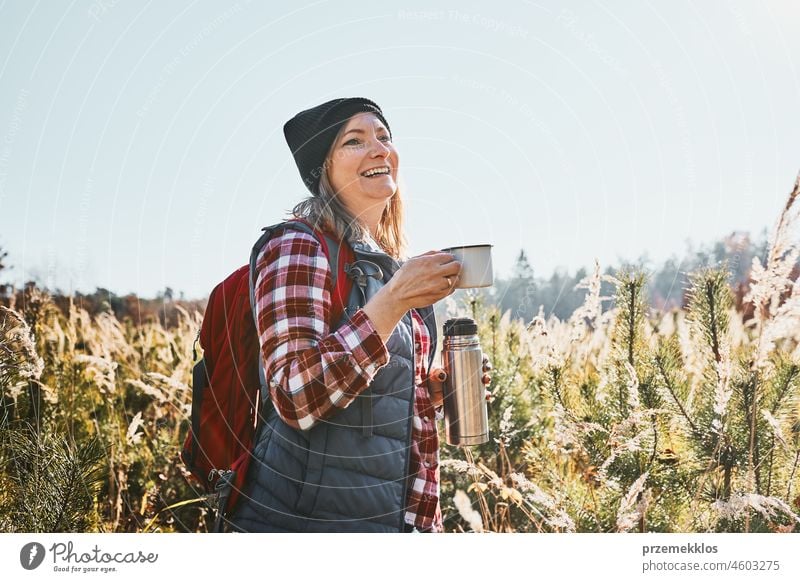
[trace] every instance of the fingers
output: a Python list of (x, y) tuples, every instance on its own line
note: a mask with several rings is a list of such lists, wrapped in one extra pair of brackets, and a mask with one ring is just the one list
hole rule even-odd
[[(433, 404), (436, 406), (443, 404), (443, 384), (448, 377), (444, 369), (440, 367), (433, 367), (429, 373), (429, 393)], [(487, 402), (491, 403), (494, 398), (493, 394), (487, 389), (491, 382), (491, 375), (487, 373), (482, 375), (481, 381), (485, 387), (485, 397)]]
[(435, 259), (439, 267), (445, 267), (446, 274), (456, 274), (460, 272), (461, 268), (461, 263), (457, 260), (455, 256), (450, 253), (438, 251), (430, 251), (422, 256), (429, 256)]
[[(487, 386), (491, 384), (491, 374), (489, 373), (493, 368), (488, 356), (484, 354), (482, 360), (482, 368), (483, 374), (481, 379), (483, 384)], [(488, 401), (488, 395), (487, 398)]]
[(430, 369), (429, 378), (434, 381), (443, 382), (446, 380), (446, 373), (444, 369), (440, 367), (434, 367)]
[(429, 393), (432, 404), (436, 407), (443, 404), (443, 383), (446, 378), (446, 374), (444, 370), (440, 368), (433, 368), (429, 374), (429, 383), (428, 381)]
[(448, 294), (452, 294), (456, 289), (458, 283), (459, 277), (458, 275), (450, 275), (443, 278), (446, 286), (444, 289), (448, 291)]
[(450, 261), (448, 261), (442, 265), (444, 272), (450, 275), (460, 275), (462, 268), (462, 264), (454, 258)]
[(457, 261), (453, 261), (444, 265), (442, 271), (442, 275), (447, 285), (446, 289), (448, 290), (450, 294), (455, 291), (459, 281), (462, 268), (461, 264)]
[(435, 257), (439, 264), (447, 264), (456, 260), (456, 257), (450, 253), (442, 251), (435, 250), (431, 250), (416, 256), (416, 258), (425, 257)]
[(451, 265), (449, 264), (454, 263), (455, 263), (459, 265), (460, 267), (460, 263), (455, 256), (449, 253), (442, 253), (444, 259), (445, 257), (446, 259), (445, 264)]
[(494, 396), (488, 389), (488, 387), (491, 383), (492, 379), (489, 373), (492, 369), (492, 365), (487, 355), (484, 354), (482, 360), (482, 369), (484, 373), (481, 380), (485, 387), (486, 399), (487, 403), (491, 404), (494, 400)]
[[(429, 380), (436, 383), (442, 383), (446, 380), (447, 376), (445, 371), (441, 368), (433, 368), (429, 374)], [(481, 379), (482, 383), (487, 384), (487, 385), (491, 383), (491, 375), (487, 373), (484, 373)]]
[(401, 267), (392, 277), (398, 296), (408, 307), (421, 307), (431, 305), (451, 295), (457, 288), (459, 281), (458, 277), (461, 271), (461, 264), (455, 260), (452, 254), (435, 250), (431, 250), (405, 261)]
[(436, 295), (436, 300), (443, 298), (442, 293), (449, 294), (456, 288), (461, 270), (461, 265), (452, 254), (439, 251), (429, 251), (416, 257), (413, 266), (409, 266), (408, 276), (416, 281), (418, 290)]

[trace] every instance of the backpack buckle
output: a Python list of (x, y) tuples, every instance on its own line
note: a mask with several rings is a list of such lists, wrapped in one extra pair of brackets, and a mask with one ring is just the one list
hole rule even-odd
[(209, 482), (213, 479), (214, 475), (219, 476), (214, 486), (216, 501), (216, 516), (213, 528), (213, 532), (221, 533), (223, 530), (223, 524), (227, 509), (227, 505), (233, 486), (235, 471), (229, 469), (225, 470), (212, 469), (209, 473)]
[(197, 363), (197, 345), (200, 339), (200, 330), (198, 329), (197, 333), (192, 345), (192, 359), (193, 365)]
[[(380, 266), (373, 262), (365, 259), (361, 259), (353, 262), (345, 264), (344, 269), (345, 273), (358, 284), (359, 287), (364, 288), (367, 286), (367, 279), (371, 277), (379, 281), (383, 280), (383, 272)], [(362, 267), (369, 265), (373, 268), (373, 272), (368, 272)]]

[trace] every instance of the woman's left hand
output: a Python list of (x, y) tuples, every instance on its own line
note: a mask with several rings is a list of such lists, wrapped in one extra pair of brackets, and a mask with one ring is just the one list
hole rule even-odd
[[(431, 370), (428, 380), (429, 394), (434, 407), (440, 407), (443, 403), (443, 384), (447, 378), (446, 372), (443, 368), (437, 367)], [(484, 354), (482, 370), (483, 371), (482, 382), (487, 388), (491, 383), (491, 374), (492, 366), (487, 356)], [(491, 402), (492, 394), (486, 389), (486, 400)]]

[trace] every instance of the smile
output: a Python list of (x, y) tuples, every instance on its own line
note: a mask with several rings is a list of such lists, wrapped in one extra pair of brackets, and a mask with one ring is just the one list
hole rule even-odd
[(378, 168), (373, 168), (366, 171), (361, 174), (364, 177), (372, 177), (380, 175), (387, 175), (391, 172), (389, 167), (380, 167)]

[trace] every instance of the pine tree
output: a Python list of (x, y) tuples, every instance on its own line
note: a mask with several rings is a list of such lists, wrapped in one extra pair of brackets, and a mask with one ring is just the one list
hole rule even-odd
[[(741, 424), (736, 422), (736, 414), (730, 405), (735, 383), (731, 348), (729, 311), (732, 304), (732, 295), (727, 281), (729, 272), (724, 268), (704, 268), (691, 275), (691, 288), (689, 292), (688, 319), (694, 341), (692, 345), (704, 362), (703, 380), (695, 397), (694, 409), (701, 429), (700, 438), (692, 441), (711, 481), (705, 492), (706, 498), (713, 502), (718, 499), (727, 500), (731, 497), (733, 473), (741, 461)], [(740, 383), (738, 388), (746, 400), (747, 386)]]
[(0, 532), (66, 532), (91, 530), (95, 520), (93, 509), (95, 498), (103, 482), (102, 461), (106, 453), (96, 439), (78, 444), (70, 444), (65, 437), (52, 430), (41, 431), (26, 423), (14, 428), (3, 430), (0, 434), (0, 483), (4, 492), (0, 498)]
[(2, 273), (2, 271), (10, 268), (10, 266), (4, 263), (5, 260), (8, 256), (8, 252), (6, 251), (1, 247), (0, 248), (0, 273)]

